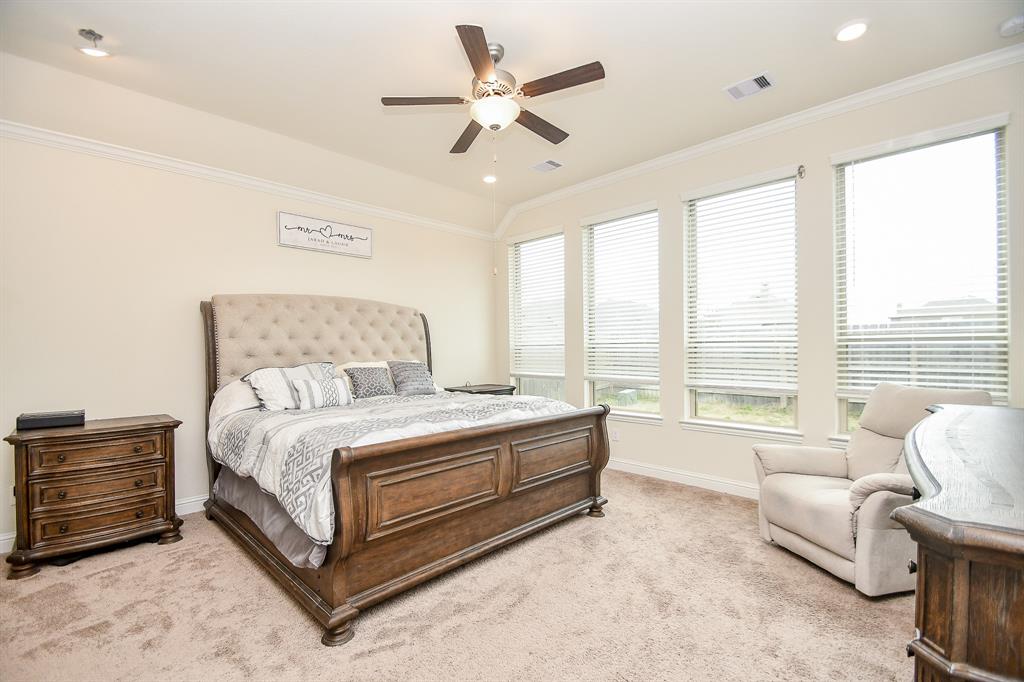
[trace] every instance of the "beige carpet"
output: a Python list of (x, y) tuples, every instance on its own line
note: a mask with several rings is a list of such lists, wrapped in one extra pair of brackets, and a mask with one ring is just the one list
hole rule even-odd
[(703, 490), (617, 472), (606, 472), (607, 518), (576, 517), (363, 613), (356, 622), (356, 638), (340, 648), (322, 647), (319, 626), (215, 524), (197, 513), (186, 517), (183, 542), (165, 546), (145, 543), (88, 557), (65, 567), (45, 566), (39, 575), (20, 581), (0, 580), (0, 678), (6, 681), (123, 679), (146, 680), (320, 679), (715, 680), (907, 680), (913, 669), (903, 650), (913, 630), (913, 596), (870, 600), (810, 564), (757, 538), (755, 503)]

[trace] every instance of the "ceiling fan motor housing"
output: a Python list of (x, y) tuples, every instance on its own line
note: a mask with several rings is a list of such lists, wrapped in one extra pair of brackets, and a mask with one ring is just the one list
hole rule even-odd
[(473, 98), (480, 99), (490, 96), (514, 96), (516, 89), (516, 81), (513, 75), (506, 71), (497, 68), (494, 70), (495, 80), (485, 82), (474, 78), (472, 82), (473, 92)]

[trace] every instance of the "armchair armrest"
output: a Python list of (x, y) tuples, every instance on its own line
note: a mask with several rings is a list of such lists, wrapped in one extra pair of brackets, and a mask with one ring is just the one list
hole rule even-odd
[(878, 473), (868, 475), (856, 480), (850, 490), (850, 501), (853, 515), (854, 536), (858, 537), (860, 531), (866, 529), (879, 530), (902, 529), (903, 525), (891, 518), (895, 509), (913, 502), (913, 482), (909, 474)]
[(757, 444), (753, 446), (759, 481), (765, 476), (777, 473), (792, 473), (843, 478), (847, 476), (847, 460), (844, 452), (831, 448), (774, 444)]
[(907, 497), (912, 499), (914, 486), (912, 478), (908, 474), (890, 473), (877, 473), (864, 476), (856, 480), (851, 487), (849, 497), (852, 509), (856, 512), (872, 494), (884, 491)]

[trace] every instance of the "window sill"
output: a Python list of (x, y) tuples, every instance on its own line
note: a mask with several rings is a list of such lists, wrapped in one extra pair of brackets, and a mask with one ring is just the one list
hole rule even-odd
[(828, 441), (831, 447), (845, 450), (848, 448), (850, 439), (850, 434), (836, 434), (828, 437)]
[(615, 411), (614, 407), (608, 416), (608, 420), (634, 423), (659, 425), (663, 423), (663, 419), (661, 415), (632, 412)]
[(766, 440), (802, 444), (804, 439), (804, 434), (794, 429), (746, 424), (738, 424), (707, 420), (687, 419), (682, 419), (678, 422), (684, 430), (688, 430), (756, 438)]

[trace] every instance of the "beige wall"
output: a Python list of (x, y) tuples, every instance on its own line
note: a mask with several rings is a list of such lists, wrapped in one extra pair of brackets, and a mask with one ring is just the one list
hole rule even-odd
[[(499, 275), (496, 288), (496, 336), (500, 371), (508, 375), (506, 247), (518, 237), (564, 228), (566, 237), (566, 364), (568, 396), (574, 404), (584, 403), (580, 223), (585, 217), (654, 201), (660, 210), (662, 424), (610, 422), (611, 431), (618, 432), (621, 440), (612, 443), (612, 457), (693, 474), (712, 483), (719, 478), (741, 483), (729, 489), (754, 490), (750, 445), (766, 438), (683, 430), (678, 420), (683, 416), (683, 247), (684, 237), (682, 193), (783, 167), (805, 165), (807, 176), (798, 182), (799, 427), (807, 444), (824, 445), (836, 431), (836, 401), (834, 396), (832, 172), (828, 155), (1009, 111), (1011, 117), (1007, 132), (1010, 205), (1011, 291), (1024, 293), (1024, 237), (1022, 233), (1024, 146), (1020, 122), (1024, 117), (1024, 65), (1018, 64), (935, 87), (748, 142), (522, 212), (512, 224), (503, 242), (495, 245)], [(1024, 296), (1014, 296), (1011, 313), (1012, 398), (1014, 405), (1024, 405)]]
[[(262, 129), (55, 68), (0, 51), (0, 118), (225, 169), (353, 200), (446, 221), (488, 232), (492, 230), (492, 200), (339, 154)], [(505, 206), (497, 205), (499, 217)]]
[[(441, 383), (494, 380), (492, 242), (204, 179), (30, 142), (2, 138), (0, 150), (0, 424), (10, 429), (20, 412), (84, 407), (90, 419), (166, 412), (184, 421), (177, 439), (177, 493), (179, 500), (206, 494), (203, 347), (198, 301), (218, 292), (318, 293), (369, 298), (417, 306), (430, 320), (436, 378)], [(165, 128), (189, 118), (192, 133), (201, 137), (210, 131), (227, 137), (205, 136), (207, 144), (234, 158), (230, 169), (254, 175), (272, 171), (257, 144), (244, 156), (242, 146), (259, 137), (256, 129), (234, 130), (229, 122), (212, 117), (110, 86), (111, 109), (87, 107), (77, 112), (58, 85), (77, 91), (94, 85), (86, 79), (18, 60), (4, 64), (5, 90), (16, 102), (4, 102), (3, 119), (94, 137), (109, 123), (95, 120), (120, 107), (145, 108), (149, 137), (140, 127), (127, 137), (107, 129), (104, 140), (209, 163), (214, 152), (201, 159), (198, 145), (176, 151)], [(374, 227), (374, 257), (368, 260), (280, 247), (276, 245), (276, 212), (282, 210)], [(358, 163), (280, 138), (265, 152), (300, 169), (318, 167), (335, 174), (335, 179), (313, 188), (371, 204), (384, 197), (377, 184), (391, 181), (389, 171), (352, 185), (375, 190), (344, 194), (346, 176), (367, 170)], [(460, 199), (430, 184), (402, 176), (396, 207), (406, 212)], [(0, 474), (0, 537), (13, 531), (11, 447), (3, 443)], [(36, 98), (67, 109), (61, 117), (27, 106)], [(309, 175), (280, 173), (272, 179), (301, 185)], [(434, 212), (429, 218), (451, 220), (460, 216)]]

